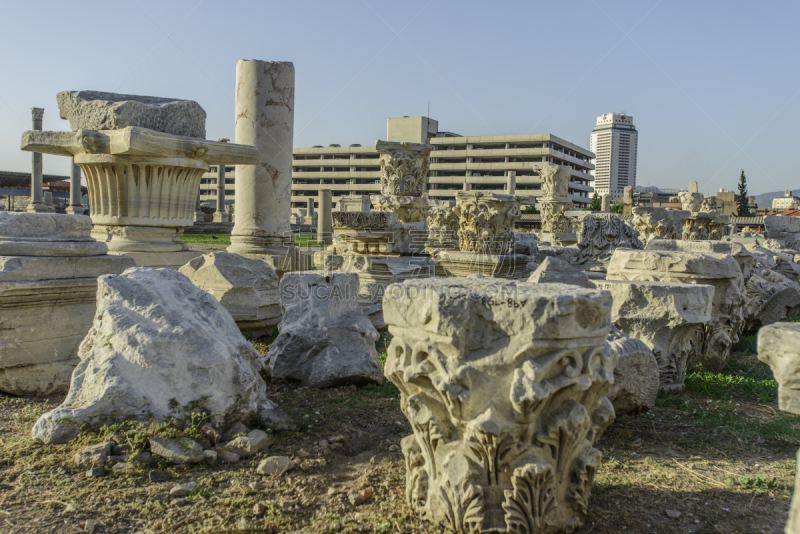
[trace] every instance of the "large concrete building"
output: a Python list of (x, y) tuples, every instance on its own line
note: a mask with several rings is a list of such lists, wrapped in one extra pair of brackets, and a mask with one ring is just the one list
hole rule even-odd
[[(569, 188), (570, 198), (578, 209), (589, 204), (592, 194), (592, 152), (550, 134), (493, 136), (463, 136), (439, 130), (437, 121), (426, 117), (404, 117), (387, 119), (387, 141), (426, 143), (432, 144), (429, 195), (431, 199), (454, 199), (457, 191), (465, 189), (465, 183), (473, 190), (504, 190), (509, 170), (516, 172), (516, 196), (540, 195), (540, 179), (531, 166), (539, 161), (572, 166), (572, 176)], [(319, 189), (332, 189), (334, 205), (341, 196), (378, 194), (380, 190), (380, 168), (379, 157), (373, 146), (331, 144), (327, 147), (293, 148), (292, 207), (298, 209), (306, 208), (310, 196), (318, 206)], [(213, 166), (201, 181), (201, 201), (215, 206), (218, 168)], [(226, 170), (226, 204), (233, 203), (235, 184), (235, 170), (229, 166)]]
[(626, 186), (636, 187), (636, 177), (638, 133), (632, 121), (632, 117), (623, 112), (605, 114), (597, 118), (597, 122), (590, 136), (590, 150), (596, 154), (596, 158), (591, 161), (595, 167), (592, 173), (594, 177), (594, 190), (600, 195), (611, 194), (613, 200), (621, 200)]
[(800, 205), (800, 198), (793, 196), (791, 190), (786, 190), (784, 196), (785, 197), (779, 197), (773, 198), (772, 203), (772, 208), (776, 210), (797, 210)]

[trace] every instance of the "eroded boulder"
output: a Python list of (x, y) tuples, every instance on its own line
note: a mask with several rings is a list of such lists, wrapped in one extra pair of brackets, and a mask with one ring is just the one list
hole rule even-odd
[(41, 417), (33, 427), (33, 437), (47, 443), (63, 443), (75, 437), (83, 425), (103, 425), (123, 420), (162, 421), (172, 418), (185, 421), (194, 412), (207, 412), (213, 424), (225, 421), (257, 419), (263, 407), (275, 408), (265, 397), (266, 386), (258, 373), (262, 365), (257, 351), (241, 334), (232, 317), (214, 297), (194, 286), (185, 275), (167, 269), (132, 268), (119, 275), (105, 275), (98, 279), (97, 308), (93, 326), (79, 348), (80, 362), (73, 373), (69, 394), (59, 407)]
[(612, 325), (606, 344), (605, 350), (615, 354), (607, 357), (615, 357), (617, 362), (614, 371), (614, 383), (609, 390), (607, 396), (612, 403), (617, 416), (645, 411), (653, 407), (659, 391), (659, 370), (658, 363), (652, 351), (644, 342), (628, 336)]
[(354, 273), (308, 271), (285, 274), (280, 283), (282, 305), (284, 316), (279, 335), (272, 344), (267, 359), (272, 377), (300, 381), (303, 386), (321, 388), (353, 383), (382, 382), (382, 371), (375, 348), (378, 333), (370, 321), (358, 308), (359, 276)]

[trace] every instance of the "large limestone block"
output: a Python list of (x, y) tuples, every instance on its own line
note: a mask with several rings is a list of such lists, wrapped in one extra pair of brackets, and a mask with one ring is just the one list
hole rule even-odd
[(706, 370), (718, 371), (723, 368), (738, 337), (744, 326), (744, 278), (738, 262), (729, 254), (649, 250), (637, 251), (618, 249), (611, 258), (606, 279), (615, 280), (643, 281), (648, 280), (713, 285), (714, 289), (711, 321), (707, 326), (702, 350), (694, 355), (689, 364), (695, 366), (702, 365)]
[(72, 132), (82, 129), (97, 130), (118, 130), (132, 126), (136, 126), (170, 134), (206, 139), (205, 128), (206, 112), (196, 101), (92, 91), (62, 91), (56, 97), (61, 119), (69, 120)]
[(92, 222), (90, 217), (82, 215), (72, 215), (68, 217), (53, 213), (36, 213), (0, 212), (0, 256), (93, 256), (106, 254), (108, 250), (107, 246), (91, 237)]
[(626, 335), (612, 325), (606, 344), (606, 350), (616, 354), (612, 356), (617, 361), (614, 371), (614, 382), (607, 395), (614, 407), (616, 416), (632, 413), (639, 413), (653, 407), (659, 391), (660, 374), (658, 363), (652, 351), (644, 342)]
[(690, 240), (678, 240), (656, 239), (647, 243), (645, 250), (673, 251), (682, 252), (710, 253), (731, 255), (738, 263), (745, 282), (746, 282), (752, 273), (756, 263), (756, 258), (743, 244), (730, 241)]
[(280, 282), (281, 300), (284, 315), (278, 338), (273, 342), (267, 358), (272, 377), (300, 381), (304, 387), (328, 387), (351, 383), (382, 382), (381, 368), (375, 347), (378, 334), (370, 321), (358, 308), (359, 277), (354, 273), (308, 271), (285, 274)]
[(596, 288), (610, 291), (613, 298), (612, 319), (615, 326), (625, 334), (643, 342), (652, 350), (658, 364), (660, 391), (669, 394), (679, 394), (685, 389), (684, 380), (687, 361), (702, 350), (707, 323), (711, 320), (714, 290), (713, 286), (650, 281), (594, 280)]
[(272, 268), (264, 262), (225, 252), (214, 252), (192, 260), (178, 270), (185, 275), (199, 288), (211, 294), (227, 309), (243, 333), (262, 334), (280, 322), (281, 314), (278, 276)]
[(128, 419), (162, 421), (172, 417), (184, 421), (194, 412), (206, 411), (217, 424), (227, 421), (256, 419), (260, 411), (275, 408), (265, 396), (266, 387), (258, 372), (261, 366), (258, 352), (241, 334), (232, 317), (214, 297), (194, 286), (185, 275), (166, 269), (132, 268), (119, 275), (101, 276), (98, 281), (97, 308), (94, 323), (79, 350), (80, 363), (74, 371), (68, 396), (58, 408), (42, 416), (33, 427), (33, 436), (46, 443), (63, 443), (75, 437), (83, 425), (99, 425)]
[(401, 441), (406, 463), (406, 497), (410, 506), (423, 517), (458, 532), (570, 532), (579, 527), (586, 512), (594, 474), (602, 455), (593, 445), (614, 418), (613, 408), (605, 395), (612, 383), (615, 361), (603, 351), (609, 330), (610, 293), (560, 284), (532, 284), (474, 277), (470, 278), (413, 280), (389, 287), (384, 298), (384, 315), (393, 339), (389, 348), (385, 374), (401, 391), (401, 407), (414, 433)]
[[(766, 326), (761, 329), (758, 334), (758, 358), (770, 366), (778, 383), (778, 395), (780, 408), (785, 411), (796, 414), (800, 414), (800, 324), (794, 323), (785, 323)], [(786, 534), (800, 534), (800, 471), (796, 476), (795, 489), (790, 508), (788, 521), (785, 530)], [(797, 458), (800, 463), (800, 449)]]
[(473, 275), (479, 275), (493, 278), (518, 279), (527, 279), (537, 267), (534, 256), (519, 254), (487, 254), (476, 252), (466, 252), (451, 250), (440, 250), (434, 256), (436, 275), (442, 277), (465, 277)]

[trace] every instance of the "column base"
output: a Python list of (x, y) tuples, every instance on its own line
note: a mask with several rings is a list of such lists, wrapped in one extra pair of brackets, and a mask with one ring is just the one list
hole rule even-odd
[(175, 227), (137, 226), (123, 226), (95, 225), (90, 235), (98, 241), (106, 243), (110, 253), (125, 254), (129, 252), (164, 253), (178, 252), (187, 249), (187, 245), (179, 239), (183, 229)]
[(195, 213), (194, 222), (196, 223), (201, 222), (199, 223), (205, 222), (205, 215), (202, 211), (198, 211), (196, 212)]
[(219, 223), (228, 223), (230, 222), (230, 218), (228, 213), (224, 212), (216, 211), (213, 215), (213, 217), (212, 222)]
[(85, 211), (82, 205), (69, 205), (65, 210), (67, 214), (80, 215), (84, 215)]
[(49, 207), (43, 203), (30, 203), (26, 209), (27, 212), (44, 213), (51, 211)]

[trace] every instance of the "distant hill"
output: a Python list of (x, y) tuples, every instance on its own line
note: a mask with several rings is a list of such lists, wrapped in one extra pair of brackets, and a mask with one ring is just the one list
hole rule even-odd
[[(756, 202), (759, 208), (768, 208), (772, 206), (772, 200), (777, 197), (783, 197), (785, 193), (785, 190), (772, 192), (760, 194), (755, 196)], [(800, 189), (796, 190), (792, 190), (792, 196), (800, 196)]]

